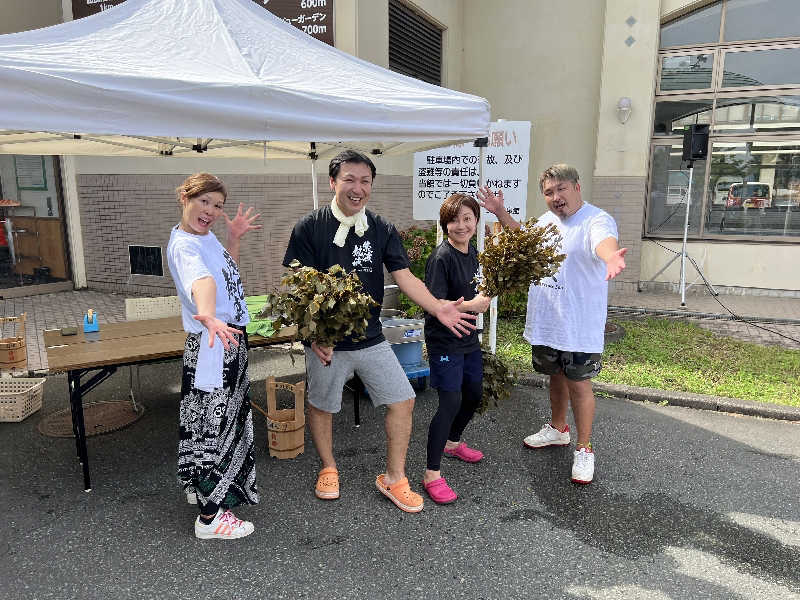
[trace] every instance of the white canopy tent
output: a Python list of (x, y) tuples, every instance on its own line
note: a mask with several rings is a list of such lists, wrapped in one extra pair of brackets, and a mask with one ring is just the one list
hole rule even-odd
[(342, 145), (388, 155), (487, 136), (490, 107), (485, 99), (431, 85), (365, 62), (316, 40), (248, 0), (128, 0), (121, 5), (86, 18), (38, 30), (0, 36), (0, 153), (141, 156), (178, 156), (201, 152), (213, 157), (268, 158), (309, 157), (311, 141), (319, 158), (336, 153)]
[(314, 39), (249, 0), (127, 0), (123, 4), (77, 21), (0, 37), (0, 154), (197, 157), (197, 153), (214, 158), (310, 158), (315, 208), (318, 204), (315, 160), (330, 158), (345, 147), (388, 157), (488, 136), (490, 109), (485, 99), (422, 82), (371, 64)]

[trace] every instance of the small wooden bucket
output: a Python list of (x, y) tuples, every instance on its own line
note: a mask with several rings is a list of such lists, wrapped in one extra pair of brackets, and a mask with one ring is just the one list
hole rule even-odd
[(5, 332), (5, 324), (10, 323), (16, 326), (15, 336), (10, 337), (0, 337), (0, 370), (27, 370), (27, 350), (25, 336), (25, 325), (26, 313), (18, 317), (0, 317), (0, 336)]
[[(293, 458), (304, 451), (304, 434), (305, 418), (304, 407), (305, 381), (294, 384), (276, 382), (274, 377), (270, 376), (266, 382), (267, 410), (265, 411), (255, 403), (250, 404), (266, 417), (268, 433), (268, 444), (270, 456), (282, 459)], [(294, 394), (295, 400), (294, 408), (277, 410), (276, 393), (278, 389), (286, 390)]]

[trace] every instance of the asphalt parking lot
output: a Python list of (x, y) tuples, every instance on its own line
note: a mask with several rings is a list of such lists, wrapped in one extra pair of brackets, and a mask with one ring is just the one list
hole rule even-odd
[[(304, 454), (288, 461), (268, 458), (263, 417), (256, 415), (258, 477), (262, 502), (238, 513), (256, 524), (255, 534), (238, 541), (196, 540), (191, 529), (196, 509), (186, 504), (175, 483), (179, 365), (176, 361), (142, 368), (144, 415), (138, 422), (117, 432), (88, 438), (93, 491), (84, 493), (73, 440), (44, 437), (36, 428), (42, 416), (67, 407), (65, 377), (48, 377), (43, 410), (20, 423), (0, 423), (1, 463), (5, 481), (0, 494), (7, 516), (6, 534), (0, 544), (0, 598), (182, 598), (204, 596), (219, 598), (679, 598), (800, 598), (800, 481), (800, 424), (599, 397), (594, 443), (597, 454), (596, 482), (582, 488), (570, 483), (571, 449), (526, 450), (520, 440), (547, 419), (548, 403), (543, 389), (519, 386), (505, 405), (473, 420), (464, 437), (487, 455), (477, 466), (448, 460), (442, 470), (461, 499), (442, 507), (428, 501), (422, 514), (401, 513), (373, 487), (375, 477), (382, 469), (385, 454), (381, 412), (362, 404), (362, 426), (355, 429), (350, 400), (335, 421), (335, 444), (342, 481), (342, 499), (328, 503), (315, 499), (312, 490), (318, 464), (308, 436)], [(420, 491), (427, 427), (437, 402), (429, 389), (418, 397), (407, 468), (414, 488)], [(87, 400), (124, 399), (129, 379), (119, 373), (92, 392)], [(254, 399), (263, 401), (264, 381), (253, 382)], [(263, 376), (254, 360), (254, 378)]]

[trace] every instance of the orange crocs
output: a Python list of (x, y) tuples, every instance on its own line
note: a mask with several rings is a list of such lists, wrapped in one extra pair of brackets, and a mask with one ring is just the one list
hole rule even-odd
[(315, 496), (321, 499), (328, 500), (338, 499), (340, 496), (338, 470), (333, 467), (327, 467), (322, 469), (319, 473), (315, 489)]
[(379, 474), (376, 479), (376, 485), (380, 492), (392, 501), (397, 507), (406, 512), (413, 513), (420, 512), (423, 508), (424, 502), (422, 496), (414, 492), (410, 488), (409, 481), (405, 477), (394, 484), (388, 485), (384, 483), (385, 474)]

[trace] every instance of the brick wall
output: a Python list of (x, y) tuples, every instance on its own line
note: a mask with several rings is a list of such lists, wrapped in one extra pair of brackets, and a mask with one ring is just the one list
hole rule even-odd
[(628, 248), (625, 271), (611, 282), (610, 290), (631, 292), (636, 291), (640, 277), (641, 263), (642, 232), (644, 213), (644, 201), (646, 193), (646, 177), (604, 177), (594, 176), (592, 183), (592, 197), (586, 200), (608, 212), (616, 220), (620, 237), (620, 245)]
[[(135, 296), (161, 296), (175, 294), (166, 259), (166, 247), (172, 226), (178, 223), (180, 214), (174, 190), (184, 180), (182, 175), (100, 175), (82, 174), (77, 177), (88, 287)], [(312, 183), (308, 175), (220, 175), (228, 189), (227, 214), (234, 214), (239, 202), (254, 206), (261, 215), (262, 229), (247, 234), (242, 242), (239, 265), (247, 295), (264, 294), (278, 284), (283, 270), (281, 263), (292, 228), (299, 218), (313, 209)], [(412, 219), (412, 182), (409, 176), (383, 176), (378, 174), (368, 208), (393, 222), (400, 231), (414, 224), (427, 224)], [(128, 245), (160, 246), (162, 251), (164, 277), (130, 274)], [(327, 176), (320, 176), (318, 182), (320, 207), (332, 199)], [(225, 244), (225, 222), (218, 222), (213, 232)]]

